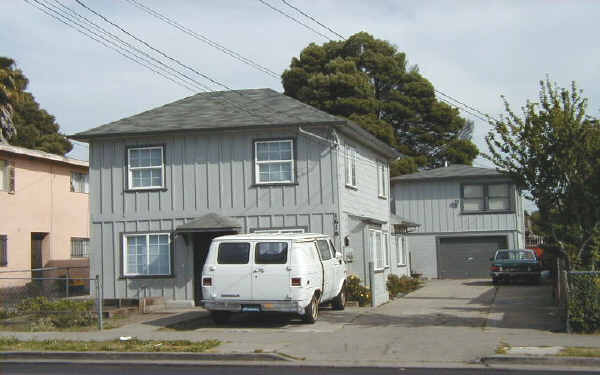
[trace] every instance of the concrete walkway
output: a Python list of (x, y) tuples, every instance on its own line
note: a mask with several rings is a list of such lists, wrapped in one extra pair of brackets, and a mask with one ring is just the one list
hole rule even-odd
[[(348, 308), (342, 312), (323, 309), (319, 321), (313, 325), (306, 325), (285, 315), (239, 316), (226, 326), (217, 327), (211, 322), (207, 312), (200, 309), (182, 312), (178, 314), (101, 332), (21, 333), (0, 332), (0, 336), (15, 336), (21, 339), (44, 339), (55, 338), (81, 340), (102, 340), (115, 339), (121, 336), (132, 336), (141, 339), (168, 340), (191, 340), (218, 339), (224, 342), (214, 351), (222, 353), (280, 352), (312, 362), (352, 365), (371, 363), (387, 364), (424, 363), (462, 363), (476, 361), (481, 357), (493, 354), (500, 343), (515, 346), (600, 346), (600, 336), (556, 333), (560, 326), (557, 313), (552, 305), (551, 288), (547, 285), (503, 285), (497, 288), (486, 280), (432, 280), (416, 292), (373, 309), (365, 308)], [(187, 323), (179, 330), (165, 330), (160, 328), (182, 321)]]

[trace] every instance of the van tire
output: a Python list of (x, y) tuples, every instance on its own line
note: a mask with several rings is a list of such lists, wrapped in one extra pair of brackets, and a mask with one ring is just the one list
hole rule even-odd
[(231, 316), (231, 312), (229, 311), (211, 311), (210, 313), (212, 319), (216, 325), (221, 325), (226, 324), (229, 320)]
[(346, 289), (345, 284), (344, 284), (341, 289), (337, 296), (332, 300), (332, 309), (335, 310), (343, 310), (345, 309), (346, 299)]
[(312, 299), (309, 305), (305, 308), (305, 312), (302, 318), (305, 323), (314, 324), (318, 318), (319, 308), (319, 304), (317, 295), (315, 294)]

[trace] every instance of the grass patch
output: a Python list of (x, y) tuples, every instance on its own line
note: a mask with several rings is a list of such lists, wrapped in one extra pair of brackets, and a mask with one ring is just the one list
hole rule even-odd
[(59, 340), (31, 341), (24, 341), (13, 338), (0, 338), (0, 351), (62, 351), (85, 352), (91, 351), (126, 352), (204, 352), (218, 346), (221, 342), (218, 340), (205, 340), (198, 342), (194, 342), (186, 340), (166, 341), (133, 339), (128, 341), (113, 340), (105, 341), (81, 341)]
[(573, 357), (600, 357), (600, 348), (596, 347), (566, 347), (559, 352), (558, 356)]

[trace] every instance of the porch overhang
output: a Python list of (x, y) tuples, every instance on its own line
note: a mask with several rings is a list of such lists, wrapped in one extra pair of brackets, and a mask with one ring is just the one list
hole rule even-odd
[(418, 228), (421, 225), (413, 222), (412, 222), (405, 218), (397, 215), (392, 214), (390, 217), (390, 225), (392, 225), (394, 234), (395, 233), (406, 233), (410, 231), (410, 229)]
[(208, 214), (188, 222), (177, 227), (174, 232), (175, 235), (182, 234), (187, 241), (186, 235), (194, 233), (217, 233), (221, 232), (226, 233), (239, 233), (241, 229), (241, 225), (233, 218), (219, 215), (215, 213), (208, 213)]

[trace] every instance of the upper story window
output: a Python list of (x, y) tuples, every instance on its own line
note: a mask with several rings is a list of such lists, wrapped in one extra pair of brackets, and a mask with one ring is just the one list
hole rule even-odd
[(89, 239), (87, 238), (71, 238), (71, 257), (75, 258), (76, 257), (82, 257), (87, 258), (89, 255), (88, 248), (89, 250)]
[(498, 211), (508, 211), (512, 210), (512, 204), (510, 194), (510, 190), (511, 184), (507, 183), (501, 183), (497, 184), (466, 184), (462, 185), (462, 195), (463, 199), (462, 208), (462, 212), (475, 212)]
[(150, 147), (129, 148), (127, 152), (128, 160), (128, 183), (129, 189), (137, 190), (150, 189), (155, 189), (164, 188), (164, 148), (161, 146), (154, 146)]
[(387, 198), (388, 183), (387, 172), (388, 171), (386, 163), (382, 161), (378, 160), (377, 163), (378, 188), (378, 191), (379, 197), (383, 198)]
[(6, 191), (10, 193), (15, 193), (15, 177), (14, 162), (4, 160), (0, 160), (0, 191)]
[(346, 186), (357, 188), (357, 169), (356, 167), (357, 155), (356, 149), (352, 147), (347, 145), (345, 149), (345, 180)]
[(294, 154), (293, 139), (286, 140), (255, 141), (255, 148), (255, 180), (257, 184), (284, 183), (294, 183)]
[(72, 172), (71, 174), (70, 191), (73, 192), (85, 193), (89, 193), (89, 183), (88, 174), (86, 173)]

